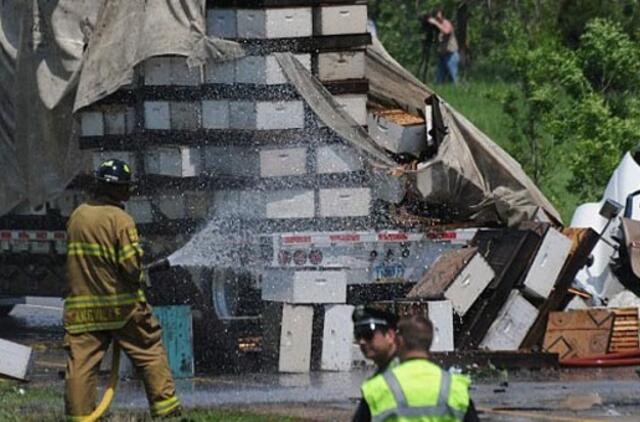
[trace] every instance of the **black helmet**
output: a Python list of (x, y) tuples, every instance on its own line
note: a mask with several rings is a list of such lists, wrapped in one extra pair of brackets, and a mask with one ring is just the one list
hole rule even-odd
[(356, 306), (352, 314), (352, 320), (356, 331), (361, 327), (367, 327), (373, 330), (377, 328), (391, 329), (396, 327), (397, 317), (391, 312), (371, 306), (361, 306)]
[(101, 163), (95, 173), (95, 178), (100, 182), (119, 185), (127, 185), (131, 183), (132, 174), (129, 165), (122, 160), (114, 159), (110, 159)]

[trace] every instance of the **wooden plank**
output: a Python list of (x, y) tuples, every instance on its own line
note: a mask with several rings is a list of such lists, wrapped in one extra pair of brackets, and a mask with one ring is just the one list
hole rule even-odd
[(550, 295), (540, 308), (540, 312), (535, 322), (521, 345), (521, 348), (530, 349), (542, 343), (544, 337), (545, 329), (549, 312), (563, 309), (571, 298), (568, 292), (578, 271), (584, 267), (587, 263), (591, 252), (599, 239), (598, 233), (589, 228), (585, 229), (568, 228), (562, 232), (572, 239), (572, 246), (570, 254), (556, 283), (554, 289)]

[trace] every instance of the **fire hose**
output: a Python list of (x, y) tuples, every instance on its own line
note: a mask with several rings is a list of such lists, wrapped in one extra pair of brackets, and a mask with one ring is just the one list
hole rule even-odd
[[(99, 404), (91, 414), (81, 419), (81, 422), (94, 422), (100, 419), (108, 409), (114, 397), (119, 375), (120, 353), (120, 348), (117, 341), (113, 340), (113, 350), (112, 365), (109, 380), (103, 396)], [(167, 259), (161, 259), (143, 268), (147, 274), (146, 278), (148, 287), (149, 285), (149, 280), (148, 273), (166, 270), (170, 268), (171, 265)]]
[(113, 351), (112, 366), (109, 381), (102, 399), (97, 407), (91, 414), (81, 419), (81, 422), (95, 422), (104, 414), (109, 407), (113, 399), (118, 380), (119, 370), (120, 348), (115, 340), (113, 343)]

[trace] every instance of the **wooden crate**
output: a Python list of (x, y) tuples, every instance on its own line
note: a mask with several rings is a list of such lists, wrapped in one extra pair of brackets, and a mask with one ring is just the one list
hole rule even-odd
[(560, 312), (550, 312), (543, 344), (543, 350), (547, 352), (558, 353), (560, 359), (579, 358), (606, 353), (608, 351), (609, 339), (613, 327), (615, 315), (611, 309), (589, 309)]
[(447, 251), (438, 258), (416, 286), (410, 291), (407, 297), (412, 298), (438, 298), (443, 297), (451, 301), (454, 309), (459, 316), (464, 316), (476, 300), (494, 278), (495, 273), (475, 247)]

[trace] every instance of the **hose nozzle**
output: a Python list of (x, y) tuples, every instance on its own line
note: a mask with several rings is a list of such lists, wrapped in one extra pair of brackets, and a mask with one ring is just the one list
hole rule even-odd
[(163, 258), (155, 261), (152, 263), (144, 267), (144, 269), (148, 274), (164, 271), (170, 269), (171, 265), (168, 259), (167, 258)]

